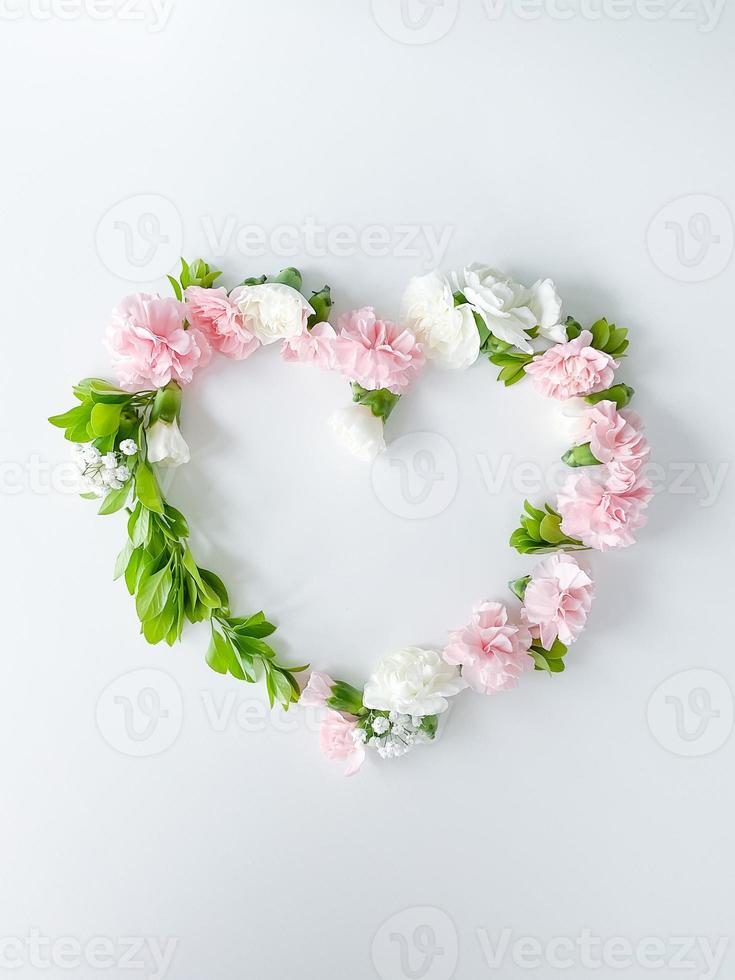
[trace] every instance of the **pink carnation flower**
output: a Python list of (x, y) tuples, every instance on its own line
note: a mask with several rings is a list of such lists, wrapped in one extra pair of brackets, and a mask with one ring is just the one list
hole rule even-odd
[(281, 353), (285, 361), (294, 362), (312, 363), (323, 369), (332, 369), (335, 365), (335, 346), (336, 334), (332, 326), (328, 322), (316, 323), (311, 330), (305, 330), (300, 334), (284, 341), (281, 349)]
[(349, 776), (357, 772), (363, 763), (365, 756), (365, 749), (363, 743), (353, 738), (353, 733), (356, 729), (356, 722), (333, 710), (329, 710), (320, 727), (320, 745), (322, 752), (327, 758), (335, 760), (347, 760), (345, 775)]
[(536, 388), (545, 396), (562, 400), (581, 395), (585, 395), (604, 390), (610, 386), (614, 378), (614, 369), (619, 365), (611, 356), (591, 346), (592, 333), (586, 329), (574, 340), (554, 346), (526, 366), (526, 373), (532, 377)]
[(377, 319), (373, 307), (366, 307), (343, 315), (339, 321), (340, 332), (335, 344), (336, 366), (345, 375), (369, 390), (385, 388), (396, 394), (403, 393), (419, 372), (424, 363), (424, 357), (422, 349), (411, 332), (390, 321)]
[(232, 301), (224, 288), (204, 288), (190, 285), (185, 292), (187, 317), (192, 325), (202, 331), (215, 349), (225, 356), (238, 360), (245, 359), (259, 347), (260, 343), (253, 333), (245, 327), (243, 315), (238, 307)]
[(631, 413), (621, 414), (614, 402), (605, 400), (587, 409), (579, 419), (575, 440), (579, 443), (589, 442), (592, 454), (602, 463), (618, 462), (633, 466), (643, 462), (649, 457), (650, 447), (641, 433), (642, 425), (637, 416)]
[(325, 673), (316, 671), (312, 671), (309, 676), (308, 682), (302, 691), (299, 700), (302, 705), (312, 707), (323, 707), (326, 703), (327, 699), (332, 696), (333, 679)]
[(633, 532), (647, 523), (643, 511), (652, 497), (651, 483), (642, 478), (638, 469), (614, 464), (605, 474), (605, 483), (586, 474), (575, 474), (568, 479), (558, 498), (558, 509), (562, 516), (561, 528), (564, 533), (580, 540), (589, 547), (604, 551), (610, 548), (629, 546), (635, 542)]
[(534, 661), (527, 651), (532, 642), (530, 632), (524, 624), (515, 625), (508, 622), (508, 614), (504, 605), (494, 602), (484, 602), (475, 606), (470, 624), (464, 628), (450, 633), (450, 640), (443, 652), (443, 657), (449, 664), (461, 666), (463, 679), (471, 688), (479, 693), (489, 694), (516, 687), (521, 673), (534, 667)]
[(195, 370), (208, 362), (211, 351), (205, 335), (196, 328), (184, 329), (186, 306), (173, 298), (163, 298), (156, 294), (139, 293), (126, 297), (114, 311), (107, 335), (107, 345), (112, 355), (114, 367), (120, 386), (128, 390), (163, 387), (173, 380), (182, 385), (191, 382)]
[(549, 556), (536, 566), (525, 591), (523, 616), (532, 634), (539, 637), (544, 648), (549, 650), (557, 638), (565, 645), (572, 643), (584, 628), (594, 595), (594, 588), (592, 580), (571, 555), (562, 553)]

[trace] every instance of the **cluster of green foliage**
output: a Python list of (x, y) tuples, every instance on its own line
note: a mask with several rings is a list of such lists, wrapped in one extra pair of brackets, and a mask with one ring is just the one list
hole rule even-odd
[(588, 550), (580, 540), (565, 535), (561, 528), (561, 515), (547, 503), (543, 510), (532, 506), (527, 499), (524, 503), (524, 511), (520, 519), (520, 527), (515, 530), (510, 538), (510, 545), (522, 554), (543, 554), (559, 551), (567, 551)]
[[(86, 379), (73, 389), (79, 405), (48, 420), (62, 429), (70, 442), (93, 445), (102, 453), (117, 451), (124, 440), (134, 440), (138, 451), (126, 461), (132, 475), (121, 488), (110, 490), (103, 499), (98, 513), (107, 515), (127, 508), (127, 540), (116, 560), (114, 578), (123, 578), (134, 601), (143, 636), (152, 644), (164, 641), (170, 646), (181, 637), (185, 622), (211, 621), (212, 641), (207, 659), (212, 669), (252, 682), (264, 677), (271, 705), (277, 700), (285, 707), (299, 698), (299, 687), (294, 674), (305, 667), (288, 668), (278, 663), (275, 651), (261, 639), (275, 630), (261, 612), (243, 620), (231, 616), (227, 591), (219, 576), (196, 564), (188, 542), (189, 528), (185, 517), (164, 499), (154, 469), (147, 459), (146, 429), (156, 417), (176, 416), (181, 393), (175, 384), (158, 391), (128, 393), (100, 379)], [(209, 277), (208, 270), (196, 272)]]

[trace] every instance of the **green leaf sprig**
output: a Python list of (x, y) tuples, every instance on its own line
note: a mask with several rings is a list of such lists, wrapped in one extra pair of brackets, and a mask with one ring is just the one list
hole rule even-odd
[(559, 551), (571, 551), (588, 550), (580, 540), (567, 536), (561, 529), (561, 515), (548, 504), (542, 509), (533, 507), (527, 499), (524, 503), (524, 511), (520, 519), (520, 527), (515, 530), (510, 538), (510, 545), (522, 554), (543, 554)]

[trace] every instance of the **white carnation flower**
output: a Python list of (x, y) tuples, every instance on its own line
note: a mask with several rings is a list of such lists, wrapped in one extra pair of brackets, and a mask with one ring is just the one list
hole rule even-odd
[(127, 456), (131, 456), (137, 454), (138, 448), (134, 440), (130, 439), (125, 439), (120, 444), (120, 450), (123, 454)]
[(305, 331), (308, 317), (315, 312), (301, 293), (289, 285), (281, 283), (264, 283), (255, 285), (237, 287), (230, 295), (230, 299), (239, 309), (243, 316), (245, 327), (253, 333), (263, 345), (298, 336)]
[(382, 419), (373, 414), (367, 405), (353, 404), (347, 407), (336, 410), (329, 418), (329, 424), (338, 441), (343, 445), (355, 456), (365, 462), (371, 461), (381, 452), (385, 450), (385, 445)]
[(479, 356), (480, 344), (479, 334), (470, 307), (465, 304), (456, 308), (449, 281), (437, 271), (423, 276), (413, 277), (409, 282), (403, 297), (401, 312), (401, 321), (416, 337), (421, 344), (426, 357), (447, 368), (465, 369), (475, 362)]
[(462, 679), (458, 668), (446, 663), (436, 651), (417, 647), (410, 647), (385, 657), (366, 684), (363, 695), (363, 704), (372, 709), (393, 711), (399, 714), (420, 717), (442, 713), (449, 707), (446, 699), (464, 690), (466, 684)]
[(474, 311), (481, 316), (493, 336), (528, 353), (533, 351), (526, 331), (538, 326), (540, 335), (556, 343), (566, 341), (566, 330), (561, 321), (561, 300), (551, 279), (539, 280), (530, 288), (517, 283), (502, 273), (478, 264), (473, 264), (453, 276), (457, 289), (461, 291)]

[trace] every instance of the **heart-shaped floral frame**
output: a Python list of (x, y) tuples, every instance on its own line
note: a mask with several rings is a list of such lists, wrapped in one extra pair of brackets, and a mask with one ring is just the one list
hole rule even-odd
[[(277, 276), (246, 279), (230, 292), (214, 285), (220, 274), (201, 259), (190, 264), (183, 260), (179, 279), (169, 276), (174, 297), (143, 293), (125, 298), (113, 312), (107, 339), (119, 385), (88, 377), (73, 388), (78, 405), (51, 420), (74, 445), (83, 497), (101, 500), (99, 514), (127, 512), (127, 540), (116, 561), (115, 578), (124, 578), (148, 643), (175, 643), (187, 622), (209, 621), (212, 635), (206, 659), (212, 669), (250, 683), (264, 679), (270, 705), (298, 703), (326, 708), (319, 739), (325, 756), (345, 760), (347, 775), (359, 770), (369, 746), (383, 758), (400, 756), (415, 745), (433, 740), (450, 699), (467, 688), (486, 695), (512, 689), (526, 670), (562, 673), (568, 648), (585, 627), (594, 592), (593, 579), (572, 553), (631, 545), (653, 491), (642, 471), (650, 453), (639, 419), (625, 410), (634, 390), (613, 377), (628, 346), (627, 332), (602, 318), (585, 330), (573, 317), (562, 318), (562, 303), (551, 279), (526, 287), (487, 267), (474, 264), (448, 278), (436, 272), (409, 281), (398, 323), (378, 318), (371, 306), (350, 312), (330, 325), (331, 295), (327, 285), (306, 300), (299, 270), (287, 268)], [(177, 466), (189, 460), (189, 450), (179, 428), (182, 389), (215, 352), (241, 361), (271, 343), (280, 343), (283, 358), (341, 372), (351, 383), (352, 404), (335, 412), (329, 422), (337, 437), (358, 457), (369, 461), (385, 449), (384, 425), (428, 358), (449, 369), (467, 369), (483, 355), (500, 368), (498, 379), (510, 387), (528, 376), (543, 396), (562, 401), (570, 422), (572, 446), (562, 459), (573, 470), (554, 503), (537, 507), (528, 502), (509, 544), (521, 553), (546, 555), (528, 575), (509, 583), (517, 608), (489, 600), (477, 603), (467, 626), (451, 632), (443, 651), (412, 647), (386, 655), (362, 689), (313, 670), (302, 688), (298, 678), (309, 666), (285, 667), (267, 640), (276, 629), (261, 612), (245, 617), (233, 616), (226, 587), (215, 573), (197, 565), (188, 543), (187, 519), (163, 497), (155, 466)]]

